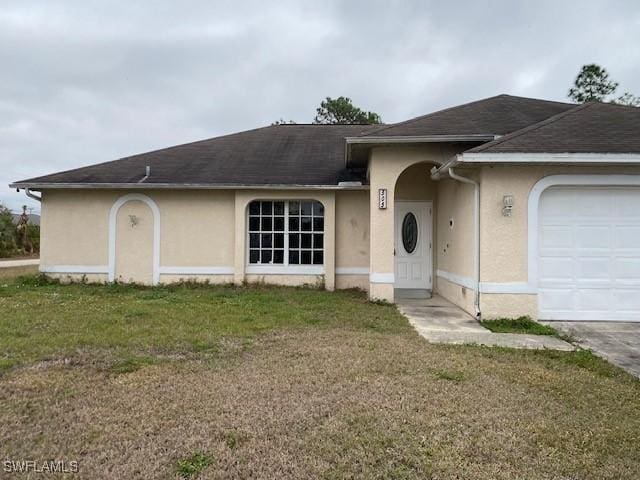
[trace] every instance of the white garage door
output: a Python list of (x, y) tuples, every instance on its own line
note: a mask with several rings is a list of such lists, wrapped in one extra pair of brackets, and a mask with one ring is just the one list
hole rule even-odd
[(553, 187), (542, 193), (539, 208), (539, 266), (539, 318), (551, 320), (581, 320), (640, 321), (640, 188)]

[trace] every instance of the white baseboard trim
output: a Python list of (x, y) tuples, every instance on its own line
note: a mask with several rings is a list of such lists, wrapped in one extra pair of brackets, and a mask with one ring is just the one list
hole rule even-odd
[(105, 274), (109, 273), (109, 267), (105, 265), (41, 265), (38, 270), (43, 273), (77, 274)]
[(537, 290), (529, 285), (528, 282), (481, 282), (480, 287), (480, 292), (486, 294), (536, 294)]
[(395, 282), (395, 278), (394, 273), (370, 273), (370, 283), (381, 284), (392, 284)]
[[(537, 294), (537, 289), (533, 287), (527, 282), (480, 282), (480, 293), (485, 294)], [(450, 282), (475, 291), (475, 282), (472, 278), (459, 275), (449, 272), (441, 270), (437, 270), (436, 275)]]
[(441, 270), (436, 270), (436, 276), (444, 279), (450, 282), (464, 287), (475, 291), (476, 289), (475, 281), (472, 278), (459, 275), (447, 271)]
[(161, 266), (159, 268), (160, 274), (169, 275), (233, 275), (235, 271), (234, 267), (216, 266), (194, 267)]
[(369, 275), (369, 268), (365, 267), (337, 267), (335, 271), (336, 275)]

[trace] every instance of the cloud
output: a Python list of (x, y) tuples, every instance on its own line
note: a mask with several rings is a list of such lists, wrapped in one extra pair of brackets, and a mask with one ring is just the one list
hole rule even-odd
[(252, 1), (59, 2), (26, 0), (6, 3), (0, 9), (0, 184), (0, 200), (17, 209), (27, 198), (6, 188), (8, 182), (184, 142), (264, 125), (280, 118), (311, 122), (316, 107), (325, 96), (349, 95), (359, 107), (379, 112), (387, 123), (479, 98), (504, 93), (562, 100), (582, 63), (594, 62), (604, 65), (625, 90), (640, 94), (640, 5), (636, 2), (521, 2), (499, 1), (453, 2), (423, 1), (274, 2)]

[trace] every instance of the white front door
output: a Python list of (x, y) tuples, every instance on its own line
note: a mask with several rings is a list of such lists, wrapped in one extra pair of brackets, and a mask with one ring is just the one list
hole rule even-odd
[(555, 320), (640, 321), (640, 188), (562, 187), (553, 187), (543, 193), (539, 204), (539, 249), (538, 254), (539, 286), (538, 295), (540, 320)]
[(395, 288), (404, 289), (432, 289), (432, 263), (431, 259), (432, 239), (432, 202), (404, 202), (400, 201), (395, 203)]

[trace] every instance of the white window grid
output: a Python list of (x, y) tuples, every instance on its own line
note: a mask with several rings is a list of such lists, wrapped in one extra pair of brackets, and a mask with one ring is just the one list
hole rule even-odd
[[(248, 264), (254, 266), (311, 267), (322, 267), (324, 263), (324, 207), (320, 202), (313, 200), (255, 200), (259, 205), (259, 214), (250, 214), (251, 202), (247, 213), (248, 223), (247, 246)], [(283, 230), (275, 230), (276, 217), (283, 217)], [(275, 207), (276, 203), (283, 203), (283, 215), (275, 215)], [(271, 246), (263, 247), (263, 235), (271, 235)], [(276, 247), (275, 234), (283, 234), (283, 245)], [(270, 260), (266, 262), (262, 261), (262, 251), (271, 251)], [(303, 235), (309, 235), (311, 241), (310, 246), (302, 246)], [(282, 251), (282, 263), (274, 263), (276, 251)], [(290, 239), (293, 235), (298, 237), (298, 246), (290, 247)], [(259, 240), (257, 247), (251, 245), (251, 235), (258, 235)], [(263, 229), (263, 218), (270, 219), (271, 229)], [(298, 262), (290, 262), (290, 253), (298, 252)], [(303, 219), (311, 221), (310, 230), (303, 230)], [(263, 213), (264, 203), (271, 203), (271, 213)], [(311, 211), (303, 216), (303, 204), (310, 205)], [(258, 218), (258, 229), (251, 228), (252, 218)], [(291, 229), (291, 219), (297, 219), (298, 228)], [(298, 204), (298, 213), (292, 212), (292, 204)], [(304, 258), (310, 258), (310, 263), (300, 263), (304, 254)], [(258, 261), (251, 261), (256, 252), (258, 256)], [(319, 228), (321, 222), (323, 228)]]

